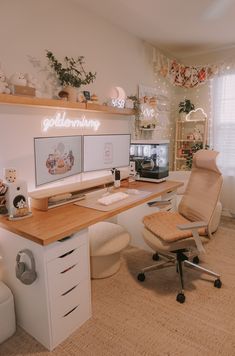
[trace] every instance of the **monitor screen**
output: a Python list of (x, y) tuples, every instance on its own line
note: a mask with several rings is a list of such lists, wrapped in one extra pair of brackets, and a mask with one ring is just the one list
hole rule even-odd
[(53, 182), (57, 180), (81, 173), (82, 171), (82, 140), (81, 136), (67, 136), (45, 137), (38, 137), (34, 138), (35, 169), (35, 176), (36, 186)]
[(112, 134), (110, 135), (98, 135), (84, 136), (83, 155), (83, 168), (84, 172), (94, 171), (101, 170), (124, 167), (129, 166), (130, 134)]

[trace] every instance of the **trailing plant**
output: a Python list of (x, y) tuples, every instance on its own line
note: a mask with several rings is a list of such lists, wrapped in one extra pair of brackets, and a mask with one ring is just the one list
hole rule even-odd
[(185, 100), (179, 103), (179, 113), (183, 112), (188, 114), (190, 111), (195, 109), (194, 103), (193, 105), (189, 99), (185, 99)]
[(140, 101), (138, 97), (136, 96), (138, 95), (129, 95), (131, 96), (127, 96), (127, 98), (133, 101), (134, 111), (135, 109), (135, 115), (137, 120), (139, 119), (140, 111)]
[(46, 50), (46, 56), (48, 59), (50, 67), (54, 70), (57, 76), (59, 81), (62, 86), (66, 86), (66, 85), (78, 88), (82, 86), (89, 84), (95, 80), (96, 76), (96, 72), (94, 73), (90, 72), (86, 72), (83, 66), (84, 64), (84, 56), (80, 56), (76, 59), (65, 56), (64, 61), (64, 65), (58, 61), (54, 55), (51, 51)]

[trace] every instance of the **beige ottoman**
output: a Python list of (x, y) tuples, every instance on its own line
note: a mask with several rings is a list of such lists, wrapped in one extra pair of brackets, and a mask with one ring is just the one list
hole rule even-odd
[(107, 222), (100, 222), (91, 226), (90, 226), (88, 230), (89, 234), (90, 252), (91, 272), (91, 278), (95, 279), (108, 277), (112, 275), (117, 272), (120, 267), (120, 253), (129, 243), (130, 239), (130, 235), (124, 228), (119, 225), (113, 223)]
[(1, 281), (0, 282), (0, 344), (13, 335), (16, 329), (15, 320), (14, 302), (12, 293), (10, 289)]

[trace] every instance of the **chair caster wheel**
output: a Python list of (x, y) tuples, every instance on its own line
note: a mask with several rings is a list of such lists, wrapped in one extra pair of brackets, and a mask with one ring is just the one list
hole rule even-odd
[(181, 303), (181, 304), (185, 302), (185, 295), (183, 293), (179, 293), (176, 298), (177, 302)]
[(200, 261), (198, 256), (195, 256), (192, 261), (193, 261), (194, 264), (199, 264)]
[(222, 284), (222, 283), (220, 279), (216, 279), (214, 282), (214, 287), (219, 288), (221, 288)]
[(158, 253), (156, 253), (152, 255), (152, 259), (155, 261), (157, 261), (161, 258), (160, 257)]
[(137, 279), (141, 282), (143, 282), (145, 279), (145, 274), (143, 273), (139, 273), (137, 277)]

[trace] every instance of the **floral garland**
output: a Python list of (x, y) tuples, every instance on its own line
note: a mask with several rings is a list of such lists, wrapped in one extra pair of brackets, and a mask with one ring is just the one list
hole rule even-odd
[(215, 65), (193, 66), (185, 65), (179, 63), (175, 60), (171, 60), (167, 58), (161, 54), (158, 54), (158, 58), (154, 60), (155, 66), (155, 70), (161, 74), (162, 76), (167, 78), (173, 85), (188, 88), (194, 88), (199, 85), (204, 83), (210, 79), (218, 73), (218, 67)]

